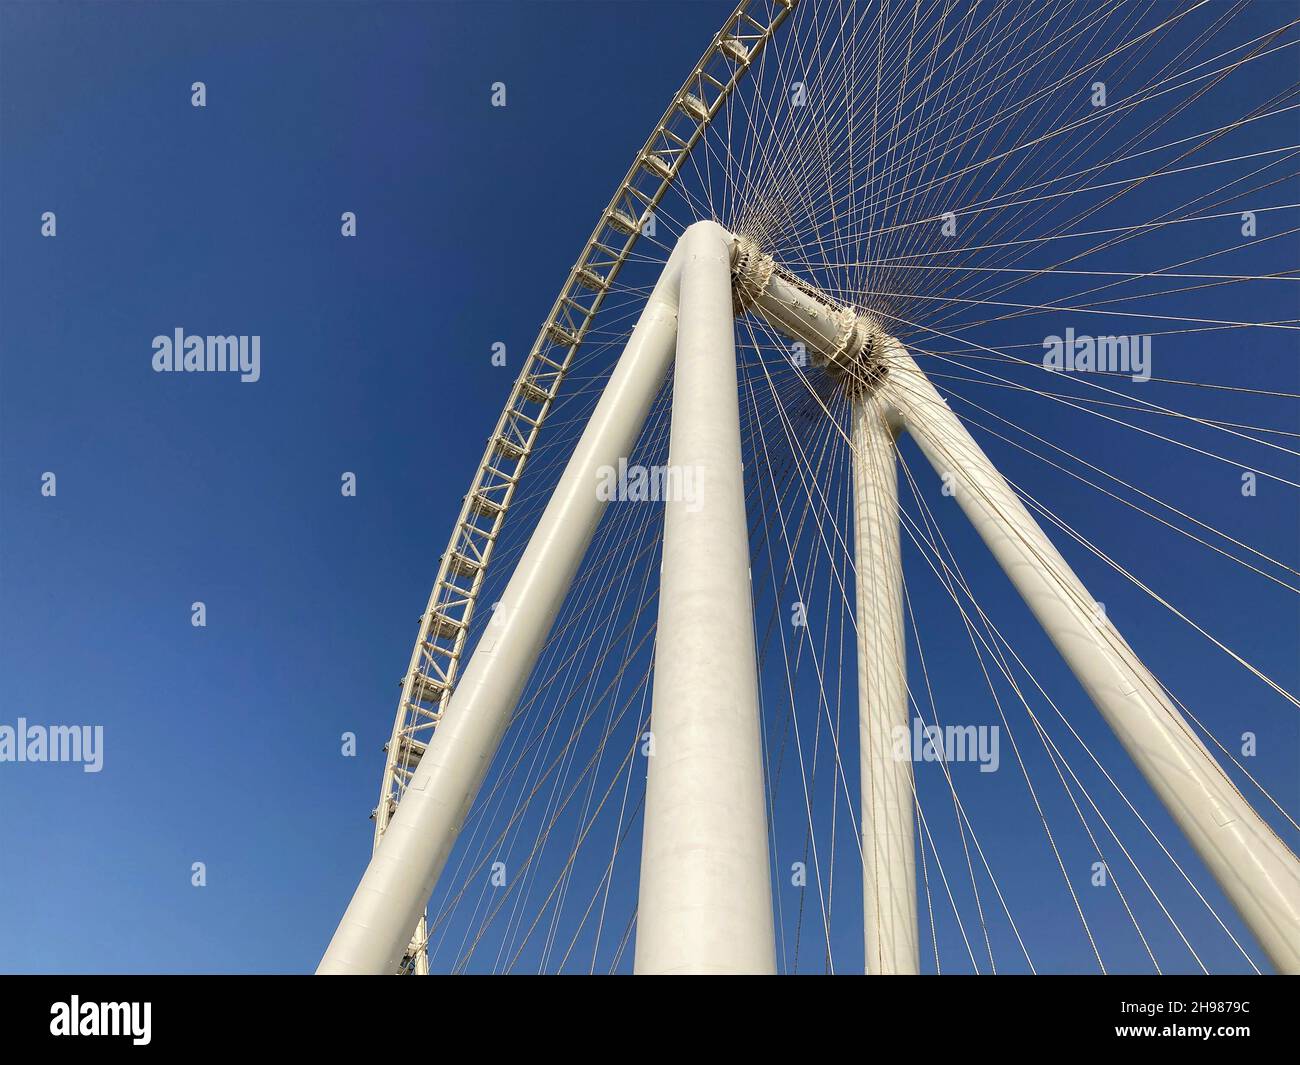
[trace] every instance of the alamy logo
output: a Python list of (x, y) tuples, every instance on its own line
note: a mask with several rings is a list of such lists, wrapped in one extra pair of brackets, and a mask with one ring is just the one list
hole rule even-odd
[(81, 1002), (79, 996), (73, 995), (68, 1002), (54, 1002), (51, 1007), (50, 1033), (54, 1036), (130, 1036), (134, 1045), (148, 1045), (151, 1040), (151, 1003), (117, 1002)]
[(1101, 336), (1075, 335), (1073, 328), (1067, 328), (1064, 337), (1052, 335), (1045, 338), (1043, 344), (1045, 351), (1042, 365), (1049, 370), (1071, 372), (1108, 372), (1129, 374), (1135, 382), (1145, 382), (1151, 378), (1151, 337), (1147, 335), (1121, 336)]
[(0, 762), (59, 762), (82, 763), (83, 772), (98, 773), (103, 767), (103, 725), (29, 725), (26, 718), (18, 717), (16, 725), (0, 725)]
[(697, 512), (703, 503), (701, 495), (703, 471), (691, 466), (657, 466), (629, 465), (625, 458), (621, 458), (617, 467), (603, 466), (597, 470), (597, 498), (602, 501), (621, 501), (684, 502), (688, 511)]
[(172, 336), (158, 335), (152, 341), (154, 352), (152, 364), (154, 372), (237, 372), (241, 382), (256, 382), (260, 377), (260, 336), (188, 335), (178, 326)]
[(1000, 726), (974, 725), (926, 725), (918, 718), (912, 718), (911, 729), (900, 724), (892, 729), (893, 758), (898, 761), (929, 762), (978, 762), (980, 773), (996, 772), (1000, 764)]

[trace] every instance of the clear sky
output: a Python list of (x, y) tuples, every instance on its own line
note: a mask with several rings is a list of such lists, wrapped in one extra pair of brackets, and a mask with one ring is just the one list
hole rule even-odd
[[(518, 364), (491, 366), (492, 343), (523, 353), (613, 185), (729, 8), (729, 3), (7, 4), (0, 8), (0, 721), (103, 725), (103, 772), (67, 765), (0, 764), (0, 971), (308, 971), (315, 965), (363, 867), (397, 687), (446, 535)], [(1165, 590), (1238, 637), (1283, 687), (1297, 687), (1295, 601), (1246, 589), (1231, 601), (1232, 573), (1209, 580), (1133, 541)], [(1203, 646), (1163, 629), (1135, 591), (1098, 595), (1133, 616), (1158, 673), (1170, 672), (1231, 722), (1241, 674), (1199, 662)], [(260, 381), (152, 372), (153, 339), (174, 331), (261, 336)], [(1295, 812), (1296, 709), (1272, 700), (1277, 722), (1262, 775)], [(1295, 498), (1280, 492), (1248, 526), (1258, 547), (1294, 561)], [(1171, 457), (1166, 482), (1175, 501), (1195, 492), (1205, 468)], [(1032, 919), (1047, 944), (1061, 915), (1059, 898)], [(1078, 436), (1071, 447), (1119, 458), (1125, 445)], [(1075, 935), (1062, 932), (1061, 957), (1082, 967), (1090, 957)], [(509, 106), (490, 107), (490, 86), (505, 81)], [(357, 214), (356, 239), (339, 234), (344, 211)], [(340, 755), (342, 733), (356, 733), (357, 757)], [(57, 237), (41, 236), (42, 213), (56, 213)], [(356, 473), (356, 498), (339, 493), (343, 473)], [(206, 107), (191, 106), (193, 82), (206, 84)], [(191, 886), (193, 862), (206, 864), (206, 887)], [(43, 473), (57, 475), (57, 496), (41, 495)], [(1209, 955), (1229, 968), (1241, 961), (1218, 947)], [(193, 603), (204, 603), (206, 626), (192, 625)], [(1079, 489), (1077, 515), (1095, 503)]]

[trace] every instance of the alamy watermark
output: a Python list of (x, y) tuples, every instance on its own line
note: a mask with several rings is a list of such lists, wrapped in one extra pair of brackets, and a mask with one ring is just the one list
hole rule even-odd
[(252, 383), (260, 379), (260, 335), (247, 336), (221, 335), (186, 335), (183, 328), (176, 327), (172, 336), (158, 335), (152, 341), (154, 352), (152, 364), (154, 372), (237, 372), (241, 382)]
[(918, 718), (912, 718), (911, 729), (902, 725), (895, 726), (891, 731), (893, 757), (896, 761), (931, 762), (977, 762), (981, 773), (995, 772), (1000, 766), (1000, 728), (995, 725), (926, 725)]
[(602, 501), (683, 502), (688, 512), (697, 512), (702, 505), (703, 469), (690, 466), (647, 466), (629, 463), (622, 457), (616, 466), (601, 466), (597, 471), (597, 498)]
[(1043, 343), (1044, 351), (1043, 364), (1046, 369), (1061, 372), (1106, 372), (1129, 374), (1134, 382), (1147, 382), (1151, 376), (1151, 335), (1115, 336), (1100, 336), (1076, 335), (1072, 327), (1066, 329), (1064, 337), (1053, 335), (1045, 337)]
[(83, 772), (98, 773), (103, 767), (103, 725), (30, 725), (25, 717), (18, 717), (16, 725), (0, 724), (0, 762), (58, 762), (81, 763)]
[(50, 1008), (51, 1018), (49, 1028), (51, 1036), (101, 1036), (130, 1038), (134, 1045), (148, 1045), (151, 1041), (151, 1002), (112, 1002), (82, 1001), (78, 995), (72, 995), (69, 1001), (55, 1001)]

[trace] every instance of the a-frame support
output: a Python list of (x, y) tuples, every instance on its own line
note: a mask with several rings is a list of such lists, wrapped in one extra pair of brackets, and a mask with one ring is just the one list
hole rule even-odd
[[(648, 779), (637, 971), (772, 971), (775, 967), (735, 383), (734, 342), (726, 301), (754, 310), (787, 336), (804, 343), (829, 370), (860, 382), (854, 426), (860, 701), (862, 752), (865, 934), (869, 972), (917, 971), (911, 766), (896, 764), (878, 744), (885, 728), (907, 720), (893, 432), (903, 425), (939, 474), (953, 474), (957, 501), (1126, 749), (1279, 970), (1300, 974), (1300, 862), (1247, 802), (904, 348), (873, 321), (775, 267), (750, 241), (730, 237), (713, 223), (696, 223), (673, 252), (391, 822), (317, 971), (324, 973), (391, 973), (395, 970), (457, 836), (603, 512), (597, 473), (629, 455), (678, 346), (671, 463), (696, 463), (708, 472), (700, 486), (708, 518), (669, 504), (652, 727), (657, 747)], [(700, 639), (706, 609), (721, 632)], [(679, 288), (684, 302), (680, 344), (677, 319)]]

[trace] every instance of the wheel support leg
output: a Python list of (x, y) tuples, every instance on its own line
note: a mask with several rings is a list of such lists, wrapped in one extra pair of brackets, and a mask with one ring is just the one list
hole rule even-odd
[(395, 973), (435, 883), (454, 844), (606, 505), (597, 492), (598, 471), (629, 455), (671, 364), (676, 336), (677, 256), (675, 252), (659, 280), (534, 532), (422, 758), (317, 970), (321, 973)]
[(938, 473), (954, 475), (957, 502), (1145, 777), (1279, 971), (1300, 974), (1300, 862), (1240, 792), (1065, 561), (1014, 492), (902, 346), (890, 338), (884, 392), (899, 407), (908, 431)]
[(646, 792), (635, 961), (636, 973), (775, 973), (775, 952), (743, 476), (729, 255), (726, 235), (715, 223), (703, 222), (688, 229), (679, 246), (683, 251), (680, 316), (670, 447), (670, 466), (693, 479), (696, 498), (667, 501), (651, 718), (652, 742)]
[(919, 967), (914, 829), (915, 800), (912, 762), (895, 756), (897, 729), (907, 733), (910, 719), (907, 693), (896, 456), (885, 405), (877, 395), (863, 391), (855, 397), (853, 408), (853, 460), (859, 720), (861, 778), (865, 968), (869, 974), (916, 974)]

